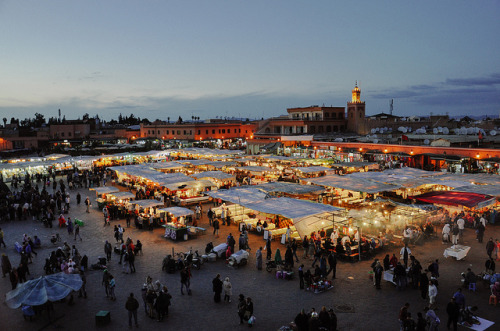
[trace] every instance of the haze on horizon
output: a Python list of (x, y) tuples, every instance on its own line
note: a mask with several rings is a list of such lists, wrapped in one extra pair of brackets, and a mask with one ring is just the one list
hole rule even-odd
[(389, 111), (389, 101), (394, 98), (395, 114), (404, 116), (436, 114), (465, 115), (498, 115), (500, 111), (500, 37), (500, 1), (371, 1), (365, 0), (344, 2), (324, 0), (309, 2), (292, 0), (262, 1), (219, 0), (157, 1), (108, 0), (70, 1), (61, 0), (31, 1), (0, 0), (0, 52), (2, 60), (0, 67), (0, 117), (32, 118), (35, 112), (56, 118), (58, 108), (70, 120), (88, 113), (108, 120), (123, 115), (132, 114), (149, 120), (197, 116), (201, 119), (218, 116), (258, 118), (286, 114), (286, 108), (319, 105), (345, 106), (356, 79), (361, 88), (368, 115)]

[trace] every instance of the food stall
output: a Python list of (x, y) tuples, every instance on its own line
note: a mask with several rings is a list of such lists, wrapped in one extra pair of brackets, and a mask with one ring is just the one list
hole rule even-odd
[[(157, 212), (163, 220), (165, 224), (161, 225), (165, 228), (164, 238), (169, 238), (175, 241), (183, 240), (187, 240), (189, 234), (191, 234), (187, 225), (187, 223), (191, 221), (194, 214), (192, 210), (186, 208), (178, 207), (171, 207), (167, 208), (162, 208), (157, 210)], [(196, 229), (192, 231), (192, 235), (196, 235), (197, 232)]]
[(208, 201), (209, 197), (203, 194), (205, 191), (209, 191), (216, 190), (217, 186), (208, 180), (190, 180), (192, 181), (178, 182), (166, 185), (165, 188), (171, 192), (174, 197), (174, 202), (179, 206), (184, 206), (201, 203)]
[(88, 189), (91, 190), (95, 191), (96, 195), (96, 201), (100, 210), (107, 204), (107, 194), (119, 192), (119, 188), (112, 186), (105, 186), (101, 187), (93, 187)]
[(163, 202), (153, 199), (149, 199), (145, 200), (140, 200), (130, 201), (127, 206), (128, 209), (134, 212), (137, 216), (136, 223), (136, 227), (142, 229), (151, 229), (155, 226), (159, 226), (162, 221), (160, 217), (157, 213), (156, 207), (163, 206)]

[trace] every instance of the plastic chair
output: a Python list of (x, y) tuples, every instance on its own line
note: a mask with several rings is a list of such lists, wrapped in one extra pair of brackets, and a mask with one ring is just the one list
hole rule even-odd
[(476, 290), (476, 283), (469, 283), (468, 290), (471, 291), (475, 292)]

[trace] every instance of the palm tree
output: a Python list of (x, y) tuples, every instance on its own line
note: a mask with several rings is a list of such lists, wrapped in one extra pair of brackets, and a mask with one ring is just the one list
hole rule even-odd
[(167, 117), (168, 123), (170, 122), (170, 117)]

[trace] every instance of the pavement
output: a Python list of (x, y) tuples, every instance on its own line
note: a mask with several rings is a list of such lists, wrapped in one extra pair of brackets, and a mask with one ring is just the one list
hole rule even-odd
[[(143, 242), (143, 255), (136, 258), (136, 274), (124, 274), (118, 262), (119, 256), (113, 253), (108, 269), (116, 278), (116, 301), (107, 300), (101, 283), (102, 271), (87, 271), (87, 299), (75, 297), (75, 305), (70, 305), (66, 302), (54, 304), (56, 321), (49, 324), (45, 313), (31, 321), (25, 321), (20, 309), (12, 310), (2, 302), (0, 316), (3, 330), (35, 330), (46, 329), (85, 330), (93, 329), (120, 330), (128, 328), (128, 316), (125, 306), (126, 299), (131, 291), (139, 300), (139, 329), (171, 328), (181, 330), (235, 330), (246, 329), (247, 325), (240, 325), (237, 313), (237, 296), (241, 293), (252, 298), (254, 304), (255, 330), (276, 330), (292, 321), (302, 308), (309, 310), (314, 307), (319, 311), (322, 306), (331, 307), (345, 306), (351, 310), (345, 313), (337, 312), (339, 331), (362, 330), (399, 330), (398, 311), (405, 302), (410, 302), (410, 311), (415, 318), (418, 312), (423, 310), (427, 302), (421, 298), (418, 290), (407, 289), (399, 291), (390, 282), (383, 282), (381, 290), (376, 290), (368, 274), (372, 260), (352, 263), (339, 261), (334, 288), (326, 292), (317, 294), (299, 289), (298, 279), (286, 280), (276, 279), (274, 273), (255, 269), (255, 252), (258, 246), (265, 246), (262, 237), (251, 232), (249, 236), (251, 249), (249, 264), (238, 269), (232, 269), (222, 260), (204, 263), (200, 270), (193, 270), (191, 282), (192, 296), (180, 295), (180, 273), (168, 274), (161, 270), (163, 257), (172, 252), (188, 251), (190, 247), (203, 252), (207, 243), (211, 241), (216, 245), (224, 242), (230, 231), (238, 241), (239, 234), (236, 225), (221, 226), (220, 238), (213, 237), (206, 215), (209, 205), (203, 205), (204, 215), (199, 225), (208, 229), (206, 234), (188, 241), (174, 242), (163, 237), (164, 231), (159, 228), (151, 231), (127, 228), (124, 236)], [(19, 264), (19, 255), (14, 249), (14, 243), (22, 240), (22, 235), (26, 233), (31, 236), (38, 235), (42, 242), (42, 247), (30, 266), (31, 278), (42, 276), (45, 258), (58, 247), (50, 242), (51, 235), (58, 232), (70, 245), (75, 244), (81, 254), (89, 256), (89, 265), (97, 262), (98, 257), (105, 255), (103, 250), (105, 239), (114, 244), (113, 225), (120, 224), (125, 227), (125, 220), (112, 221), (110, 227), (103, 227), (102, 213), (94, 202), (90, 213), (86, 213), (83, 202), (87, 195), (94, 201), (95, 193), (83, 188), (71, 191), (71, 208), (69, 216), (85, 220), (85, 225), (80, 231), (83, 241), (76, 241), (63, 229), (56, 227), (50, 229), (31, 219), (0, 224), (4, 231), (7, 248), (0, 248), (0, 253), (7, 253), (13, 265)], [(443, 257), (444, 246), (439, 239), (431, 240), (420, 246), (411, 246), (412, 252), (425, 268), (436, 257), (440, 262), (439, 293), (437, 299), (437, 313), (441, 320), (443, 329), (446, 322), (446, 305), (453, 294), (460, 285), (461, 273), (469, 267), (477, 273), (483, 271), (486, 258), (485, 243), (477, 243), (473, 229), (466, 229), (464, 243), (472, 247), (467, 257), (460, 261)], [(141, 293), (141, 288), (148, 275), (166, 285), (173, 297), (169, 316), (162, 323), (145, 316)], [(500, 305), (496, 307), (487, 305), (490, 292), (488, 284), (478, 283), (478, 292), (464, 291), (467, 304), (479, 306), (478, 316), (499, 323)], [(229, 277), (233, 287), (232, 303), (214, 303), (211, 281), (218, 272), (224, 278)], [(96, 326), (95, 315), (100, 310), (110, 311), (111, 321), (107, 326)], [(500, 237), (500, 226), (487, 225), (484, 239)], [(3, 297), (11, 289), (8, 277), (0, 280), (0, 292)], [(381, 252), (377, 257), (382, 260), (385, 254), (399, 253), (399, 247)], [(274, 241), (272, 245), (273, 252), (279, 247), (284, 256), (284, 246)], [(82, 196), (82, 203), (76, 206), (76, 194), (79, 190)], [(300, 263), (310, 266), (312, 261), (301, 259)]]

